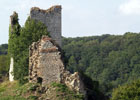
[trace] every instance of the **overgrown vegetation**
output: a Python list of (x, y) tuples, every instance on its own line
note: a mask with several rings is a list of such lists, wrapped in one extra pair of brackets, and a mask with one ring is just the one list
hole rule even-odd
[(26, 24), (22, 27), (21, 28), (18, 22), (18, 15), (16, 15), (14, 19), (14, 25), (10, 26), (9, 39), (8, 47), (9, 55), (14, 58), (14, 77), (16, 80), (20, 80), (21, 83), (24, 83), (24, 77), (28, 75), (29, 56), (29, 46), (34, 42), (38, 41), (41, 37), (43, 35), (49, 35), (47, 31), (47, 30), (46, 26), (42, 23), (38, 21), (32, 20), (31, 21), (30, 16), (25, 23)]

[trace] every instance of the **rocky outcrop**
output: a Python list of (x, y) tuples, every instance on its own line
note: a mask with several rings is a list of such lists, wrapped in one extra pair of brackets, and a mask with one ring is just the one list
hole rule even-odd
[(69, 88), (75, 91), (79, 91), (78, 92), (83, 94), (86, 95), (85, 87), (84, 86), (83, 81), (82, 81), (79, 73), (77, 72), (76, 72), (73, 74), (72, 74), (68, 71), (65, 70), (63, 74), (63, 80), (62, 78), (63, 82), (62, 83), (66, 84)]
[(55, 42), (55, 41), (50, 38), (46, 36), (43, 36), (42, 39), (37, 42), (34, 42), (30, 47), (29, 67), (29, 81), (34, 83), (38, 83), (40, 82), (44, 86), (53, 82), (56, 82), (65, 84), (71, 89), (81, 93), (85, 95), (86, 93), (84, 86), (84, 85), (78, 72), (76, 72), (73, 74), (72, 75), (69, 71), (65, 70), (65, 67), (62, 59), (61, 52), (60, 48), (59, 47)]

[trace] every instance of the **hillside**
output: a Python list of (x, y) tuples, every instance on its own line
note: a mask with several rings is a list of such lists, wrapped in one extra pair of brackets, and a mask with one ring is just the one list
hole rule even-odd
[(64, 38), (63, 43), (63, 50), (65, 51), (65, 55), (67, 59), (66, 64), (67, 62), (67, 69), (68, 69), (72, 72), (78, 71), (82, 71), (85, 73), (95, 81), (99, 81), (100, 85), (100, 89), (107, 95), (111, 95), (112, 89), (116, 87), (125, 83), (129, 83), (134, 80), (136, 80), (140, 78), (140, 51), (140, 46), (139, 48), (140, 42), (140, 34), (138, 33), (126, 33), (123, 35), (116, 36), (114, 35), (106, 35), (98, 36), (86, 37), (68, 38)]
[[(112, 35), (107, 35), (97, 36), (87, 37), (67, 38), (63, 38), (63, 49), (65, 53), (65, 62), (67, 66), (67, 69), (73, 73), (73, 72), (78, 71), (83, 72), (95, 81), (99, 81), (96, 84), (99, 82), (99, 86), (101, 91), (103, 91), (106, 95), (111, 96), (112, 90), (120, 85), (127, 84), (125, 83), (130, 83), (134, 80), (136, 80), (140, 78), (140, 72), (139, 68), (140, 62), (140, 46), (139, 48), (140, 42), (140, 34), (138, 33), (126, 33), (126, 34), (118, 36)], [(5, 72), (7, 72), (8, 67), (5, 62), (6, 67)], [(3, 67), (0, 63), (0, 68), (4, 68)], [(4, 61), (0, 61), (1, 64)]]
[(21, 85), (16, 81), (11, 83), (9, 82), (5, 82), (1, 84), (0, 85), (0, 100), (71, 100), (69, 99), (74, 100), (83, 100), (83, 96), (82, 95), (72, 91), (67, 88), (69, 87), (67, 87), (63, 84), (53, 83), (49, 85), (46, 86), (47, 88), (42, 87), (40, 84), (29, 83), (23, 84), (25, 85)]

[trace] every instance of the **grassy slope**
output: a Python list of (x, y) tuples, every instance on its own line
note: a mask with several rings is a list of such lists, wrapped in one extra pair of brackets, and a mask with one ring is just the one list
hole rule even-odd
[(0, 100), (83, 100), (83, 96), (68, 89), (65, 85), (61, 84), (55, 83), (52, 84), (47, 86), (47, 88), (42, 87), (38, 84), (34, 84), (28, 83), (21, 86), (17, 81), (11, 83), (9, 82), (4, 82), (0, 84)]
[(0, 100), (27, 100), (22, 97), (17, 95), (16, 93), (16, 89), (20, 88), (19, 87), (18, 83), (16, 82), (11, 82), (13, 83), (8, 82), (4, 82), (0, 84)]

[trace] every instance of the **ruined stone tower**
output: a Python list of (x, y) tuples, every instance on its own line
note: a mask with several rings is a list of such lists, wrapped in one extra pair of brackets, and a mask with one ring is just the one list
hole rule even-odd
[(37, 42), (35, 42), (30, 46), (29, 65), (29, 70), (30, 82), (35, 82), (35, 83), (39, 81), (41, 81), (43, 85), (48, 84), (52, 82), (59, 82), (61, 81), (60, 77), (61, 79), (61, 73), (63, 73), (64, 67), (64, 65), (61, 59), (60, 51), (57, 49), (60, 49), (56, 46), (54, 41), (50, 38), (46, 36), (43, 36), (41, 40)]
[(71, 89), (81, 93), (85, 95), (86, 93), (83, 81), (82, 81), (80, 76), (78, 72), (76, 72), (73, 74), (72, 74), (68, 71), (65, 68), (65, 66), (62, 60), (62, 57), (60, 47), (62, 46), (61, 33), (61, 6), (53, 6), (47, 10), (43, 10), (36, 7), (33, 7), (31, 10), (30, 15), (31, 19), (33, 19), (39, 21), (40, 21), (45, 24), (51, 36), (51, 38), (47, 36), (42, 36), (42, 37), (39, 41), (35, 42), (33, 42), (29, 49), (30, 52), (29, 57), (29, 82), (36, 83), (40, 83), (44, 86), (46, 86), (46, 84), (49, 84), (53, 82), (61, 83), (65, 84)]
[(61, 83), (65, 84), (71, 89), (81, 93), (85, 95), (86, 93), (83, 82), (78, 72), (76, 72), (73, 74), (72, 74), (68, 71), (65, 68), (65, 66), (63, 62), (60, 48), (57, 45), (54, 40), (53, 40), (47, 36), (42, 36), (42, 38), (37, 42), (33, 42), (31, 46), (30, 45), (29, 63), (29, 82), (36, 83), (40, 83), (44, 86), (46, 86), (46, 84), (49, 84), (53, 82)]
[(57, 6), (54, 6), (50, 8), (47, 10), (43, 10), (39, 8), (35, 7), (31, 8), (30, 15), (31, 19), (34, 19), (40, 21), (46, 25), (49, 33), (50, 33), (52, 39), (56, 41), (57, 45), (58, 43), (60, 47), (62, 46), (61, 33), (61, 6), (59, 5), (55, 5)]

